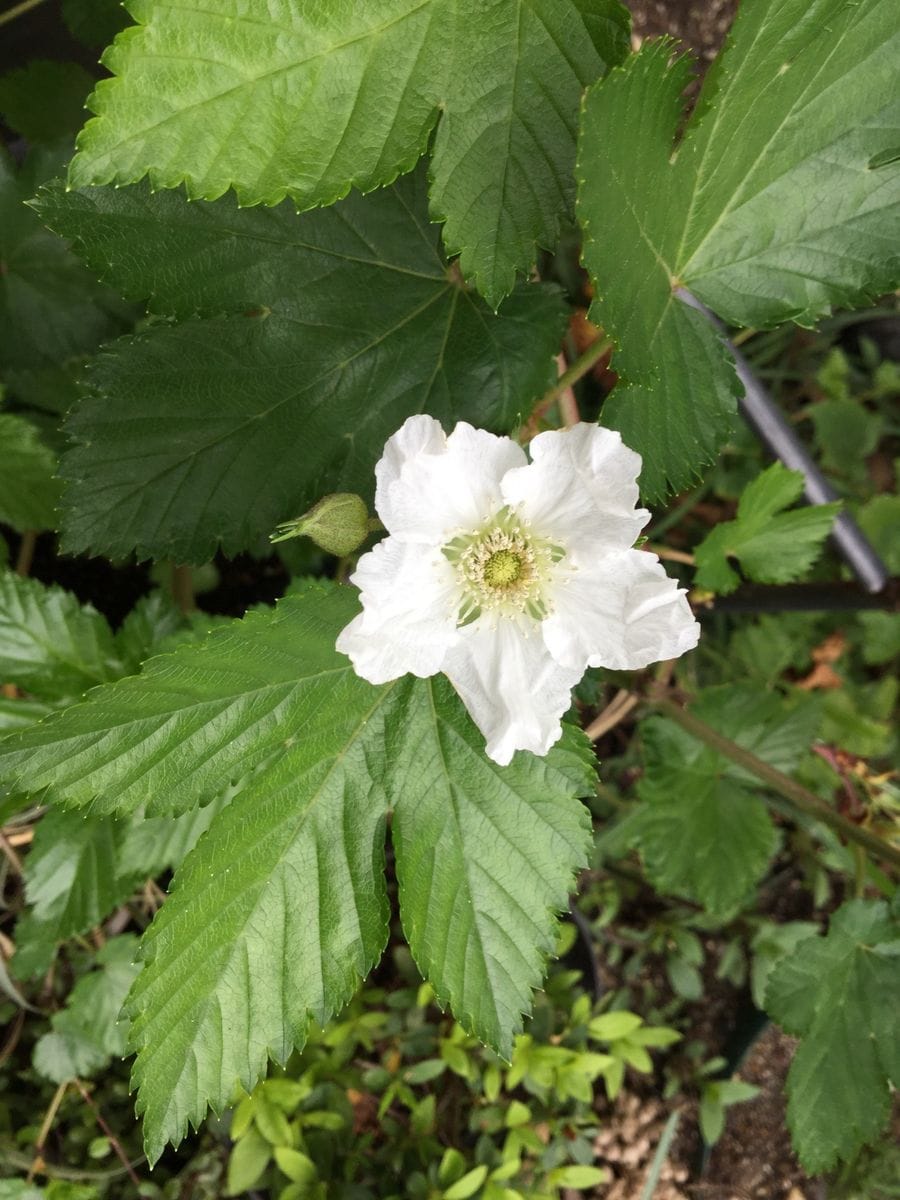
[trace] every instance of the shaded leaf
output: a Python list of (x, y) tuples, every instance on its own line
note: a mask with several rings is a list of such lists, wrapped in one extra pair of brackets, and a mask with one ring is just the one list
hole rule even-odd
[(56, 511), (61, 489), (55, 474), (57, 467), (56, 456), (43, 441), (36, 427), (26, 418), (14, 414), (0, 413), (0, 520), (21, 532), (30, 529), (40, 530), (54, 528), (56, 524)]
[(449, 424), (459, 419), (505, 431), (518, 421), (551, 380), (563, 315), (556, 289), (525, 287), (508, 299), (496, 317), (447, 270), (439, 252), (437, 228), (428, 226), (421, 175), (368, 197), (352, 196), (334, 208), (297, 217), (289, 203), (274, 209), (239, 210), (233, 200), (189, 204), (180, 194), (94, 189), (66, 194), (58, 186), (43, 193), (39, 209), (46, 220), (73, 240), (88, 262), (132, 297), (149, 297), (154, 310), (186, 318), (199, 312), (205, 319), (153, 327), (134, 339), (118, 342), (96, 358), (88, 376), (90, 394), (68, 422), (76, 447), (63, 458), (62, 473), (67, 482), (63, 530), (68, 548), (204, 562), (220, 543), (228, 554), (259, 545), (277, 523), (304, 511), (326, 491), (372, 492), (374, 466), (389, 435), (413, 412), (426, 411)]
[(891, 1098), (890, 1082), (900, 1080), (900, 1057), (893, 1018), (900, 986), (900, 925), (883, 902), (853, 901), (846, 903), (833, 917), (826, 937), (809, 937), (774, 967), (766, 991), (766, 1009), (788, 1032), (803, 1038), (788, 1074), (788, 1122), (797, 1154), (808, 1173), (817, 1174), (833, 1167), (838, 1159), (850, 1160), (866, 1142), (875, 1141), (887, 1122)]

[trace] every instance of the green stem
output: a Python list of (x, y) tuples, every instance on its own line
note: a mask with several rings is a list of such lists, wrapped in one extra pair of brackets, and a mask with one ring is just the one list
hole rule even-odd
[(650, 704), (663, 713), (697, 739), (754, 775), (791, 804), (795, 809), (823, 822), (848, 841), (867, 850), (871, 856), (900, 869), (900, 852), (882, 839), (848, 820), (803, 786), (720, 733), (695, 716), (666, 697), (651, 697)]
[(614, 347), (611, 338), (598, 337), (584, 353), (560, 376), (556, 382), (542, 397), (535, 407), (539, 410), (543, 410), (550, 406), (561, 394), (587, 374), (600, 358)]
[(192, 571), (189, 565), (172, 563), (170, 580), (171, 594), (177, 606), (183, 614), (188, 615), (195, 610), (196, 606), (194, 596)]
[(1, 26), (23, 15), (45, 1), (43, 0), (21, 0), (20, 3), (5, 11), (0, 14), (0, 26)]

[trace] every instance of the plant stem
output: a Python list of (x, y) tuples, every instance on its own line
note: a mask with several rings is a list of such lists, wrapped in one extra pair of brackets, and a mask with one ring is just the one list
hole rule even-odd
[(667, 697), (657, 695), (650, 698), (650, 704), (699, 740), (754, 775), (785, 799), (796, 809), (824, 823), (848, 841), (864, 848), (871, 856), (900, 869), (900, 851), (872, 833), (848, 820), (803, 786), (720, 733)]
[(23, 531), (18, 551), (15, 572), (21, 577), (27, 577), (31, 569), (37, 540), (37, 531), (33, 529)]
[(41, 1168), (42, 1162), (42, 1152), (58, 1110), (69, 1085), (69, 1081), (63, 1081), (57, 1088), (46, 1111), (34, 1148), (35, 1154), (26, 1178), (29, 1183)]
[(186, 615), (194, 611), (196, 606), (194, 597), (192, 571), (189, 565), (171, 563), (171, 578), (170, 582), (172, 597), (180, 611)]
[(611, 339), (599, 336), (584, 353), (578, 357), (570, 367), (559, 377), (557, 381), (541, 398), (535, 408), (542, 409), (550, 406), (554, 402), (575, 383), (588, 373), (600, 358), (612, 348), (613, 344)]
[(1, 26), (23, 15), (43, 2), (43, 0), (21, 0), (20, 3), (5, 11), (0, 14), (0, 26)]

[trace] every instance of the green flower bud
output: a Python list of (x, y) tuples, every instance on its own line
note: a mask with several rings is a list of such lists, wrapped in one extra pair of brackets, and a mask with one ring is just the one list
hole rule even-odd
[(335, 493), (324, 497), (302, 516), (281, 524), (269, 538), (274, 543), (300, 536), (308, 537), (323, 550), (338, 557), (343, 557), (352, 553), (362, 545), (369, 533), (377, 524), (370, 520), (366, 504), (358, 495), (350, 493)]

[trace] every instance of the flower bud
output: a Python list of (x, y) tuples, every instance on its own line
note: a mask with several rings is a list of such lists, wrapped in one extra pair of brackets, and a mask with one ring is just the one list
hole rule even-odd
[(366, 504), (358, 495), (350, 493), (335, 493), (324, 497), (302, 516), (281, 524), (270, 538), (273, 543), (300, 536), (308, 537), (323, 550), (338, 557), (349, 555), (362, 545), (374, 525), (370, 520)]

